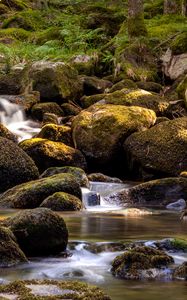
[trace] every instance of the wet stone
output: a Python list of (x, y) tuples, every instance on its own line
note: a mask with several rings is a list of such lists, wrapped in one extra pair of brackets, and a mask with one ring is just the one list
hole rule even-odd
[(32, 294), (39, 296), (53, 296), (69, 294), (75, 294), (75, 291), (68, 289), (62, 289), (57, 286), (53, 284), (49, 285), (45, 284), (29, 284), (25, 286), (30, 289)]

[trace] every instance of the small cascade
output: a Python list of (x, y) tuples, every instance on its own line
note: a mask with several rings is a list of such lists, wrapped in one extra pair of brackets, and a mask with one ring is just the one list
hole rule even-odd
[(0, 98), (0, 123), (2, 124), (7, 128), (13, 133), (18, 136), (19, 141), (30, 138), (40, 130), (37, 123), (33, 121), (29, 120), (26, 120), (26, 117), (23, 109), (20, 105), (12, 103), (4, 98)]

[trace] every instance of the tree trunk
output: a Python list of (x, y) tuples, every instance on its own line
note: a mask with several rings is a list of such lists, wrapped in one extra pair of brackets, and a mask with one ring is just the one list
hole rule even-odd
[(187, 0), (181, 0), (181, 13), (183, 16), (187, 16)]
[[(164, 14), (180, 14), (181, 12), (181, 3), (180, 3), (181, 1), (179, 0), (164, 0)], [(183, 3), (185, 0), (184, 1), (182, 0)]]
[(130, 38), (141, 36), (146, 36), (147, 34), (146, 26), (145, 25), (144, 21), (144, 17), (143, 0), (128, 0), (128, 34)]

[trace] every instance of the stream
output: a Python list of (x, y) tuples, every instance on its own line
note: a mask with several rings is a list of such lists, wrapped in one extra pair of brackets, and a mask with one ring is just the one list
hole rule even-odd
[[(106, 204), (103, 198), (112, 192), (117, 191), (123, 188), (129, 188), (134, 183), (115, 184), (117, 183), (101, 183), (91, 182), (91, 191), (101, 194), (100, 205), (89, 206), (87, 201), (90, 190), (83, 188), (83, 201), (85, 205), (85, 209), (80, 212), (64, 212), (59, 214), (63, 216), (69, 231), (69, 236), (68, 251), (70, 255), (66, 258), (62, 255), (47, 257), (39, 257), (30, 259), (28, 264), (22, 264), (18, 266), (10, 268), (5, 268), (0, 270), (0, 282), (7, 282), (20, 279), (34, 279), (81, 280), (98, 286), (104, 289), (113, 300), (158, 300), (164, 298), (172, 300), (186, 300), (187, 296), (187, 281), (156, 280), (146, 281), (127, 281), (118, 279), (112, 276), (110, 272), (111, 262), (118, 254), (122, 253), (118, 243), (138, 241), (153, 243), (154, 240), (158, 240), (166, 238), (186, 238), (187, 234), (187, 223), (179, 221), (179, 212), (151, 210), (149, 215), (127, 215), (125, 209), (120, 207)], [(23, 114), (19, 114), (12, 109), (13, 119), (8, 119), (11, 111), (6, 111), (2, 109), (6, 103), (0, 99), (0, 121), (6, 126), (15, 133), (19, 135), (20, 140), (30, 137), (38, 130), (31, 122), (27, 123)], [(170, 253), (174, 258), (176, 264), (180, 264), (187, 259), (187, 253), (180, 252), (175, 254)], [(15, 214), (17, 210), (0, 210), (0, 219), (8, 217)]]

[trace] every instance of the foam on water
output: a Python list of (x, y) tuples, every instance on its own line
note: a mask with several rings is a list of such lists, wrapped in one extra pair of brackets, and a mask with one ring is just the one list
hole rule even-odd
[(2, 124), (18, 137), (19, 142), (20, 141), (22, 140), (31, 138), (32, 136), (40, 131), (40, 129), (37, 123), (30, 120), (27, 120), (23, 109), (20, 105), (11, 102), (3, 98), (0, 98), (0, 123)]

